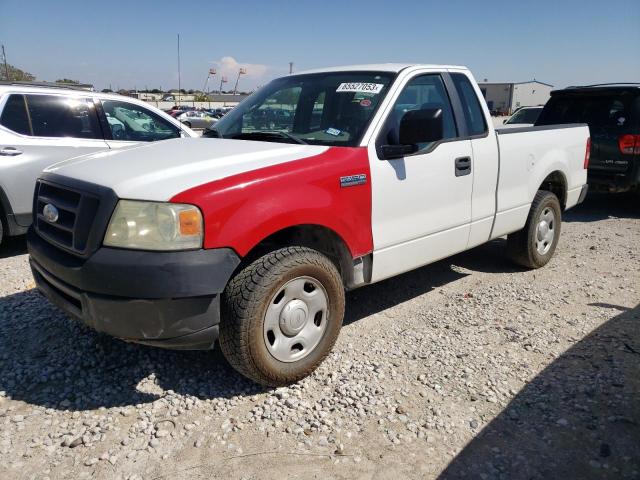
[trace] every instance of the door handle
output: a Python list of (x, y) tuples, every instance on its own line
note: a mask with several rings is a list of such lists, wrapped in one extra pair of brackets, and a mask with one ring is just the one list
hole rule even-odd
[(0, 155), (5, 156), (15, 156), (19, 155), (23, 153), (22, 151), (13, 147), (6, 147), (1, 149), (0, 150)]
[(455, 177), (461, 176), (468, 175), (471, 173), (471, 157), (460, 157), (455, 159)]

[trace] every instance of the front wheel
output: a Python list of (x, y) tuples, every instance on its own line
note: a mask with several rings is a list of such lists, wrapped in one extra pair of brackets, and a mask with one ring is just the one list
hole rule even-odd
[(559, 239), (561, 226), (561, 209), (559, 201), (554, 193), (540, 190), (536, 195), (532, 203), (525, 227), (521, 230), (509, 235), (507, 241), (507, 248), (510, 258), (516, 263), (528, 268), (539, 268), (547, 264), (553, 255)]
[(345, 295), (341, 277), (334, 264), (320, 252), (304, 247), (287, 247), (269, 253), (259, 258), (238, 272), (226, 287), (222, 299), (222, 313), (219, 342), (223, 353), (231, 365), (242, 374), (259, 383), (269, 386), (282, 386), (298, 381), (313, 372), (330, 352), (338, 336), (344, 316)]

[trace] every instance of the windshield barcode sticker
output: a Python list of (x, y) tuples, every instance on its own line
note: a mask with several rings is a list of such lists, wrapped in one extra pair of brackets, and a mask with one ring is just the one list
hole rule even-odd
[(384, 86), (384, 84), (355, 82), (356, 83), (341, 83), (337, 88), (336, 92), (348, 92), (379, 94)]

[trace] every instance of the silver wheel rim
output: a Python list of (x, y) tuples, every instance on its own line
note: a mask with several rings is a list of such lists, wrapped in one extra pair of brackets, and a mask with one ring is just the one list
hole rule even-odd
[(303, 276), (289, 281), (280, 288), (272, 298), (265, 313), (263, 330), (265, 344), (270, 354), (277, 360), (288, 363), (297, 361), (309, 355), (317, 346), (322, 338), (328, 323), (328, 297), (325, 289), (319, 281), (311, 277)]
[(543, 210), (539, 218), (536, 230), (536, 240), (535, 238), (537, 252), (541, 255), (545, 255), (551, 248), (554, 240), (555, 232), (555, 214), (552, 208), (546, 206)]

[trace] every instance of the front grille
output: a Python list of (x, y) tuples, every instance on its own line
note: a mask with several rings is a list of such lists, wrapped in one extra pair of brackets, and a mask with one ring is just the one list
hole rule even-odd
[[(82, 255), (87, 254), (88, 242), (93, 224), (100, 205), (99, 196), (43, 180), (39, 180), (36, 185), (34, 208), (35, 223), (37, 231), (44, 239), (57, 246), (76, 254)], [(44, 210), (46, 205), (52, 205), (58, 211), (57, 220), (49, 220), (45, 217)]]

